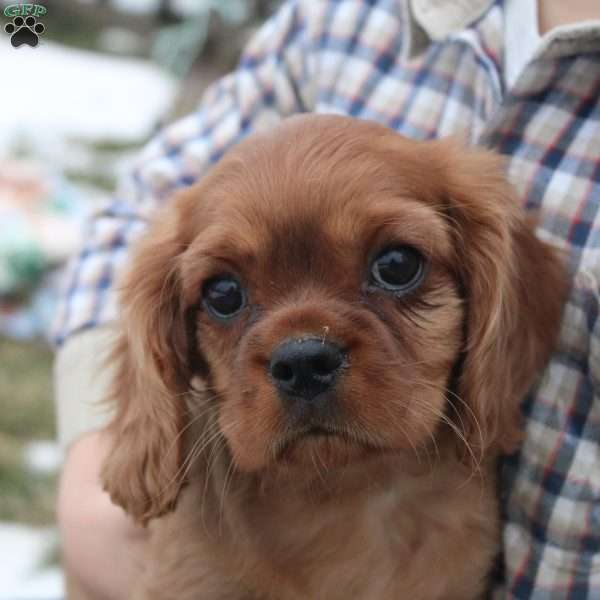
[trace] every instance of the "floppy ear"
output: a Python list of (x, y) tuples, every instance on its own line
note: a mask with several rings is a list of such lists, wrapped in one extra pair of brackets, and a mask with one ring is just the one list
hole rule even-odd
[(466, 303), (465, 345), (455, 390), (458, 398), (449, 399), (459, 416), (456, 421), (472, 448), (482, 453), (491, 448), (506, 452), (514, 451), (520, 440), (520, 403), (554, 349), (567, 287), (566, 274), (556, 252), (536, 237), (532, 226), (517, 203), (515, 193), (504, 177), (502, 159), (486, 150), (468, 150), (451, 141), (432, 142), (440, 171), (447, 216), (454, 236), (456, 252), (455, 262)]
[(183, 206), (186, 198), (181, 196), (170, 204), (169, 209), (158, 216), (148, 232), (136, 247), (131, 266), (121, 292), (121, 333), (110, 359), (118, 364), (110, 399), (116, 403), (116, 413), (108, 428), (112, 447), (103, 465), (102, 476), (104, 487), (115, 503), (123, 507), (134, 519), (142, 524), (173, 509), (182, 485), (179, 470), (182, 463), (182, 434), (186, 420), (185, 396), (190, 378), (188, 366), (186, 321), (182, 299), (179, 270), (179, 258), (187, 247), (186, 222), (188, 216)]

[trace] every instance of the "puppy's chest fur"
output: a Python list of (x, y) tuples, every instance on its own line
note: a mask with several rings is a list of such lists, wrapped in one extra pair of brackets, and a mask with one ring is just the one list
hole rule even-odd
[(292, 483), (265, 487), (230, 481), (225, 502), (221, 498), (226, 481), (193, 482), (184, 492), (177, 510), (153, 524), (148, 573), (136, 597), (181, 600), (217, 599), (246, 600), (354, 599), (358, 600), (417, 599), (463, 600), (479, 597), (486, 585), (481, 575), (488, 572), (498, 546), (498, 530), (492, 477), (483, 481), (478, 476), (465, 481), (465, 471), (449, 469), (447, 465), (426, 474), (387, 473), (373, 481), (364, 468), (361, 477), (329, 489), (327, 480), (303, 489)]

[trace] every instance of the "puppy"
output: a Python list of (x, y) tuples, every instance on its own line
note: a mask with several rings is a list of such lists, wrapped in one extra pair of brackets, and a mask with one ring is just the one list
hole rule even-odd
[(302, 116), (289, 119), (269, 133), (253, 135), (229, 152), (199, 183), (182, 192), (156, 221), (138, 248), (122, 294), (122, 335), (112, 359), (119, 363), (113, 394), (117, 412), (109, 428), (114, 447), (103, 468), (103, 481), (114, 502), (152, 530), (144, 574), (130, 596), (138, 600), (359, 600), (384, 599), (464, 600), (480, 597), (499, 547), (499, 525), (494, 472), (498, 453), (514, 451), (520, 439), (519, 403), (546, 361), (555, 341), (565, 287), (562, 267), (553, 252), (534, 236), (503, 177), (499, 158), (484, 150), (468, 150), (450, 141), (413, 142), (377, 124), (335, 116)]

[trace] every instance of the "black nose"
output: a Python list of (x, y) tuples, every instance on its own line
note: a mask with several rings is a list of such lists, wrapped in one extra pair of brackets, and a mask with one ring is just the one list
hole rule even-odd
[(313, 338), (291, 340), (284, 342), (277, 347), (272, 355), (269, 367), (270, 372), (279, 390), (287, 395), (310, 400), (332, 387), (343, 364), (344, 356), (341, 349), (336, 344)]

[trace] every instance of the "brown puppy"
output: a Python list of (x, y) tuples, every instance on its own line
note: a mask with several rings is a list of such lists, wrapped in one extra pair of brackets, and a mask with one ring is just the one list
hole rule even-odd
[(562, 269), (553, 252), (534, 236), (502, 175), (499, 158), (483, 150), (468, 150), (448, 141), (412, 142), (377, 124), (334, 116), (304, 116), (291, 119), (267, 134), (253, 136), (236, 147), (196, 185), (183, 192), (157, 220), (138, 249), (122, 297), (123, 333), (114, 357), (120, 369), (113, 391), (118, 410), (110, 428), (115, 446), (104, 467), (103, 480), (114, 501), (153, 531), (144, 576), (132, 596), (140, 600), (471, 599), (481, 595), (500, 540), (493, 464), (500, 452), (513, 450), (519, 442), (519, 402), (548, 358), (556, 337), (565, 285)]

